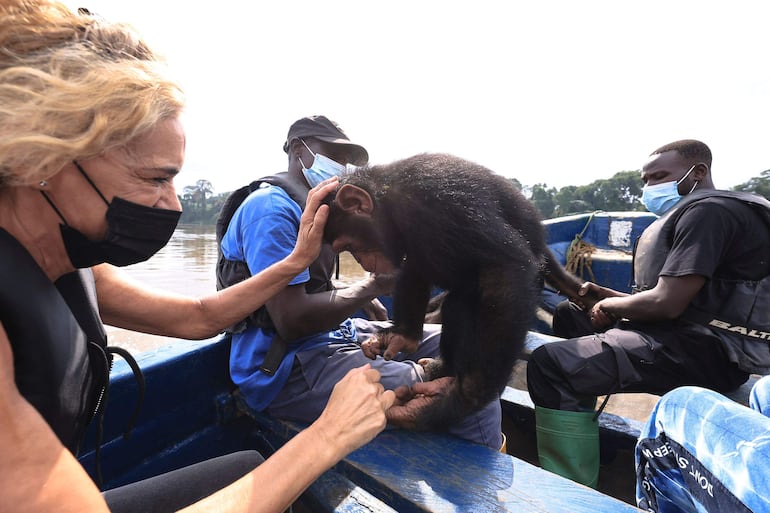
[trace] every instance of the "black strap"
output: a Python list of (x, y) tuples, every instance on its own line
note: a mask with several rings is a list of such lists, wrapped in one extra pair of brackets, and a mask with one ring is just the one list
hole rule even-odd
[(595, 336), (602, 344), (610, 349), (615, 357), (617, 368), (617, 384), (606, 394), (602, 403), (595, 413), (593, 420), (596, 421), (605, 408), (612, 394), (625, 388), (632, 380), (636, 381), (640, 378), (638, 373), (630, 362), (628, 356), (622, 348), (606, 337), (604, 333), (596, 333)]
[[(131, 368), (138, 385), (138, 397), (132, 415), (130, 417), (123, 435), (124, 440), (128, 439), (132, 430), (138, 419), (144, 399), (146, 388), (144, 376), (136, 361), (128, 351), (122, 348), (115, 346), (107, 346), (102, 353), (111, 366), (112, 358), (108, 355), (117, 354), (123, 358)], [(103, 485), (103, 477), (101, 467), (101, 443), (103, 439), (103, 426), (106, 407), (109, 396), (109, 386), (106, 386), (100, 399), (96, 414), (97, 418), (94, 455), (96, 480), (97, 486), (101, 489)]]
[(85, 280), (94, 280), (91, 271), (87, 269), (82, 269), (77, 272), (71, 273), (57, 280), (57, 287), (68, 305), (78, 323), (89, 338), (89, 356), (100, 361), (92, 363), (92, 369), (100, 374), (99, 379), (104, 383), (93, 415), (97, 422), (95, 441), (95, 465), (96, 483), (101, 488), (103, 484), (100, 459), (104, 417), (109, 394), (109, 375), (113, 361), (112, 354), (118, 354), (128, 363), (138, 384), (138, 396), (136, 405), (127, 425), (123, 437), (127, 439), (137, 419), (144, 400), (146, 386), (143, 374), (135, 359), (126, 349), (107, 345), (107, 336), (97, 311), (89, 305), (96, 304), (95, 288), (85, 286)]
[(271, 341), (270, 347), (260, 368), (261, 371), (269, 376), (273, 376), (278, 368), (286, 353), (288, 343), (280, 336), (276, 333)]
[[(221, 242), (237, 209), (250, 194), (265, 183), (282, 188), (300, 208), (305, 209), (308, 191), (307, 186), (292, 179), (286, 171), (256, 180), (238, 189), (229, 195), (219, 214), (216, 229), (216, 236), (218, 256), (216, 269), (217, 289), (220, 290), (248, 278), (251, 274), (245, 262), (225, 260), (221, 247)], [(333, 269), (323, 264), (331, 257), (327, 252), (333, 251), (328, 245), (310, 266), (310, 279), (305, 287), (308, 293), (314, 293), (332, 289), (331, 280)], [(260, 370), (268, 376), (273, 376), (277, 370), (286, 353), (288, 343), (276, 333), (272, 340)], [(275, 333), (276, 329), (265, 305), (242, 320), (224, 331), (235, 333), (245, 330), (249, 326), (255, 326)], [(337, 275), (339, 279), (339, 256), (335, 255), (332, 266), (336, 264)]]

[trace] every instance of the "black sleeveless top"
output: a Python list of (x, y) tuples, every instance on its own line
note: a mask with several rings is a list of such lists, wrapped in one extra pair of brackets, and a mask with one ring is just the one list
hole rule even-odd
[(36, 408), (62, 442), (72, 453), (76, 455), (89, 423), (96, 411), (108, 380), (109, 360), (105, 352), (106, 336), (98, 314), (93, 273), (87, 268), (63, 276), (53, 285), (27, 251), (5, 230), (0, 229), (0, 252), (3, 264), (0, 268), (0, 320), (8, 335), (13, 353), (15, 380), (20, 393)]

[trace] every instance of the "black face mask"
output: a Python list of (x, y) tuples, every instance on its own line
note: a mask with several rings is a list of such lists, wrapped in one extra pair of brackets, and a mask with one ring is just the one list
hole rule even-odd
[(63, 222), (60, 228), (66, 251), (74, 267), (85, 268), (106, 262), (118, 266), (125, 266), (147, 260), (165, 246), (175, 230), (181, 215), (180, 211), (149, 207), (115, 197), (110, 204), (78, 163), (73, 162), (80, 172), (108, 206), (106, 217), (108, 225), (107, 234), (102, 241), (92, 241), (75, 228), (71, 227), (44, 191), (40, 191)]

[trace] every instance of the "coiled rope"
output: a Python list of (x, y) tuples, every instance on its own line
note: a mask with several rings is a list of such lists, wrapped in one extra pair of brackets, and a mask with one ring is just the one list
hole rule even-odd
[(589, 276), (588, 281), (596, 282), (591, 266), (593, 253), (596, 251), (596, 246), (583, 240), (583, 235), (591, 222), (596, 212), (590, 213), (590, 215), (583, 229), (574, 238), (571, 242), (567, 250), (566, 257), (566, 269), (582, 279), (586, 279), (585, 273)]

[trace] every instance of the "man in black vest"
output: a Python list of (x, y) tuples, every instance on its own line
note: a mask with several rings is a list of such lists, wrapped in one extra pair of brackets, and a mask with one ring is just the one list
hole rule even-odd
[[(600, 299), (594, 304), (560, 304), (554, 319), (555, 334), (570, 339), (539, 347), (528, 362), (528, 388), (536, 408), (539, 455), (543, 466), (586, 484), (595, 485), (598, 474), (598, 432), (594, 410), (595, 396), (623, 392), (664, 393), (680, 385), (697, 385), (720, 391), (731, 391), (746, 381), (750, 373), (766, 373), (770, 368), (768, 313), (751, 306), (769, 300), (761, 281), (770, 275), (770, 203), (755, 196), (716, 190), (711, 177), (711, 151), (702, 141), (684, 140), (668, 144), (652, 152), (640, 175), (644, 183), (642, 200), (650, 211), (662, 216), (641, 235), (634, 256), (635, 294), (628, 295), (586, 282), (581, 292)], [(571, 430), (591, 443), (564, 443)]]

